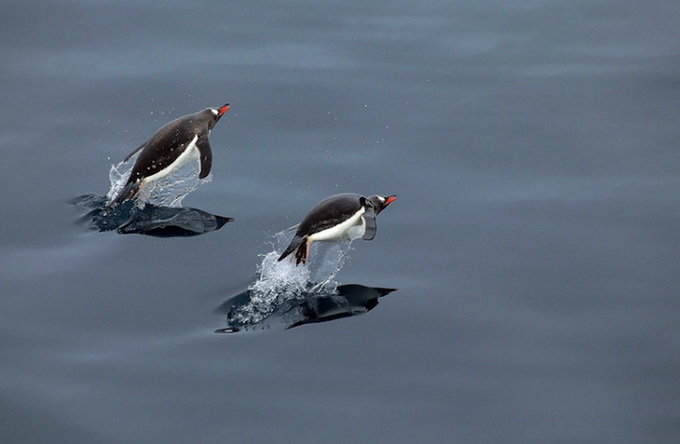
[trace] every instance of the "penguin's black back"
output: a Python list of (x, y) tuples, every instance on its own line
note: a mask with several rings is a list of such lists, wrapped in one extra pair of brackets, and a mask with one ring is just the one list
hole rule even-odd
[(317, 204), (307, 215), (303, 220), (297, 230), (297, 234), (301, 236), (314, 234), (339, 224), (353, 216), (361, 209), (364, 198), (360, 195), (355, 193), (345, 193), (331, 196)]
[(154, 174), (162, 170), (172, 164), (186, 148), (200, 129), (199, 123), (190, 115), (175, 120), (165, 125), (156, 132), (145, 144), (136, 161), (127, 183), (131, 183), (143, 178)]

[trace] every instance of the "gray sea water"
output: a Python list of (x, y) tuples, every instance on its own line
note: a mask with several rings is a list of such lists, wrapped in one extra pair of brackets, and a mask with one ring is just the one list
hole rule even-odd
[[(0, 88), (2, 98), (0, 184), (0, 442), (139, 443), (386, 442), (519, 443), (671, 443), (680, 437), (680, 107), (680, 7), (673, 1), (633, 2), (604, 0), (492, 2), (459, 1), (197, 2), (52, 1), (6, 3), (0, 16)], [(370, 314), (288, 329), (217, 335), (226, 317), (215, 308), (252, 284), (276, 233), (298, 222), (317, 201), (339, 192), (400, 195), (379, 217), (376, 239), (356, 242), (335, 278), (341, 284), (394, 288)], [(212, 132), (213, 179), (184, 199), (183, 205), (236, 219), (217, 231), (189, 238), (162, 238), (92, 231), (77, 221), (83, 215), (68, 202), (83, 193), (107, 194), (109, 170), (165, 123), (181, 115), (228, 102), (233, 106)]]

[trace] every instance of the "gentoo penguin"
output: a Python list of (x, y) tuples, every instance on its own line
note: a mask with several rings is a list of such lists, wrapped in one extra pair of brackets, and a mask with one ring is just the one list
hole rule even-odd
[(296, 234), (289, 245), (277, 261), (282, 260), (295, 251), (296, 265), (307, 262), (311, 245), (314, 241), (348, 241), (361, 237), (366, 240), (372, 240), (376, 232), (376, 216), (392, 202), (397, 199), (397, 195), (383, 196), (375, 195), (367, 198), (356, 193), (344, 193), (329, 197), (317, 204), (306, 216), (297, 228)]
[(146, 183), (166, 176), (181, 165), (187, 156), (191, 155), (194, 150), (198, 150), (200, 157), (200, 179), (207, 177), (210, 172), (212, 160), (212, 155), (208, 137), (211, 130), (224, 113), (231, 107), (228, 103), (218, 108), (207, 108), (201, 111), (181, 117), (168, 123), (162, 127), (149, 139), (126, 157), (124, 161), (128, 160), (139, 151), (141, 152), (136, 160), (126, 184), (112, 202), (114, 205), (135, 197), (142, 186)]

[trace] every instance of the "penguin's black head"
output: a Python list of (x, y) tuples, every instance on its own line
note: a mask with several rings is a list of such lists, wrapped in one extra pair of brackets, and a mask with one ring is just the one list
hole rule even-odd
[(208, 108), (201, 113), (205, 113), (206, 117), (208, 121), (208, 129), (212, 129), (217, 122), (222, 116), (224, 114), (230, 109), (230, 105), (228, 103), (218, 108)]
[(376, 215), (397, 199), (397, 195), (384, 196), (374, 195), (367, 198), (366, 201), (367, 205), (371, 206), (375, 210)]

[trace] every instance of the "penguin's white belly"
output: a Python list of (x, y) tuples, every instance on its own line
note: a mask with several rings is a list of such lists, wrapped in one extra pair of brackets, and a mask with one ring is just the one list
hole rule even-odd
[(365, 231), (365, 222), (362, 216), (366, 209), (361, 208), (355, 215), (339, 224), (308, 236), (309, 241), (348, 241), (360, 237), (362, 237)]
[(200, 162), (200, 152), (197, 147), (196, 143), (199, 136), (195, 136), (184, 151), (179, 155), (175, 161), (163, 169), (151, 175), (145, 177), (142, 181), (144, 183), (152, 182), (163, 178), (189, 164), (193, 162)]

